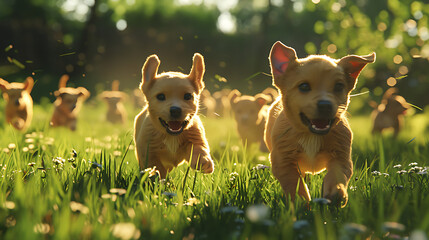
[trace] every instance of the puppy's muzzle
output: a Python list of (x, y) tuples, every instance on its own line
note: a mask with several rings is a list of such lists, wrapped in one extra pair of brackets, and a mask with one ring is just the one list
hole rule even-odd
[(174, 107), (170, 107), (170, 116), (175, 119), (177, 119), (181, 117), (182, 113), (182, 109), (179, 107), (178, 107), (172, 106)]
[(334, 114), (335, 114), (332, 103), (330, 101), (326, 100), (321, 100), (317, 102), (317, 116), (315, 119), (311, 119), (307, 117), (304, 113), (300, 113), (301, 120), (303, 124), (308, 126), (310, 132), (320, 135), (324, 135), (328, 133), (331, 127), (334, 122), (335, 117)]
[(327, 118), (331, 118), (333, 113), (333, 106), (331, 102), (327, 100), (320, 100), (319, 102), (318, 100), (317, 107), (318, 114), (320, 117)]

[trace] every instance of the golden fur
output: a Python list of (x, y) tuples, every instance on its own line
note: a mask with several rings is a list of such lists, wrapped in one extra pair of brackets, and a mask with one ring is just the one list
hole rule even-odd
[(33, 102), (32, 98), (30, 94), (32, 90), (34, 83), (34, 78), (28, 77), (24, 83), (14, 82), (10, 83), (5, 80), (0, 78), (0, 87), (3, 93), (3, 98), (7, 101), (6, 108), (6, 121), (18, 130), (24, 131), (28, 128), (31, 122), (33, 114)]
[(294, 199), (298, 182), (299, 184), (298, 194), (307, 200), (312, 200), (305, 182), (301, 181), (306, 173), (315, 174), (327, 170), (323, 185), (322, 196), (336, 202), (346, 204), (348, 199), (347, 186), (353, 171), (351, 156), (352, 133), (345, 115), (350, 99), (349, 94), (355, 87), (358, 75), (365, 65), (375, 60), (375, 54), (364, 56), (350, 55), (337, 60), (325, 56), (313, 55), (303, 59), (298, 59), (294, 49), (286, 46), (280, 42), (276, 42), (271, 49), (269, 60), (273, 77), (273, 84), (280, 90), (280, 96), (271, 106), (265, 134), (265, 140), (270, 151), (270, 156), (273, 174), (279, 181), (285, 193)]
[(114, 123), (119, 123), (124, 124), (126, 121), (127, 117), (127, 113), (125, 108), (123, 104), (123, 102), (127, 97), (127, 95), (123, 92), (119, 91), (119, 82), (120, 81), (116, 80), (112, 82), (112, 91), (105, 91), (101, 93), (100, 97), (107, 103), (108, 109), (106, 116), (106, 118), (109, 122)]
[(267, 115), (268, 111), (268, 106), (265, 104), (272, 98), (263, 94), (258, 94), (255, 96), (242, 95), (239, 91), (235, 89), (230, 94), (231, 108), (237, 125), (237, 129), (243, 144), (259, 143), (260, 149), (261, 151), (268, 152), (268, 150), (264, 141), (264, 133)]
[(55, 107), (53, 115), (49, 124), (53, 127), (63, 126), (68, 128), (72, 130), (76, 130), (77, 120), (77, 116), (82, 106), (82, 104), (90, 95), (89, 91), (83, 87), (71, 88), (73, 87), (66, 87), (67, 82), (69, 78), (69, 75), (64, 75), (60, 78), (59, 85), (59, 89), (53, 93), (57, 98), (54, 104)]
[(403, 125), (404, 117), (406, 111), (410, 106), (402, 96), (396, 94), (398, 90), (395, 88), (391, 88), (386, 91), (380, 104), (378, 105), (374, 102), (372, 104), (375, 109), (372, 113), (373, 125), (372, 134), (381, 133), (384, 129), (393, 128), (394, 130), (394, 137), (396, 138)]
[(147, 100), (147, 107), (135, 117), (135, 124), (134, 139), (136, 146), (136, 154), (141, 170), (150, 167), (155, 167), (159, 172), (161, 178), (165, 178), (168, 172), (182, 162), (190, 160), (192, 169), (199, 169), (205, 173), (211, 173), (214, 169), (214, 164), (211, 158), (210, 153), (209, 146), (205, 137), (205, 133), (203, 125), (198, 115), (199, 98), (204, 87), (203, 76), (205, 71), (204, 60), (201, 54), (195, 53), (193, 60), (193, 65), (189, 75), (177, 72), (166, 72), (161, 74), (157, 74), (160, 61), (156, 55), (152, 55), (148, 57), (142, 69), (142, 80), (140, 87), (144, 94)]

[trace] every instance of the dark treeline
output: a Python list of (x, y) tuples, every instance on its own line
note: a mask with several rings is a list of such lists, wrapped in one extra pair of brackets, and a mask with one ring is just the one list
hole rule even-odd
[[(356, 92), (369, 90), (367, 97), (376, 98), (391, 85), (395, 85), (410, 102), (422, 106), (429, 103), (426, 93), (429, 86), (429, 30), (428, 21), (429, 5), (423, 1), (400, 0), (314, 1), (300, 0), (239, 0), (232, 7), (226, 8), (219, 3), (210, 5), (202, 1), (198, 4), (182, 5), (173, 0), (65, 0), (53, 1), (31, 0), (1, 0), (0, 6), (0, 77), (10, 81), (20, 81), (32, 74), (37, 82), (32, 96), (37, 100), (44, 96), (49, 96), (56, 88), (60, 75), (66, 73), (71, 75), (71, 85), (78, 84), (87, 87), (93, 92), (108, 88), (115, 79), (121, 80), (121, 89), (131, 89), (137, 87), (140, 80), (140, 69), (147, 56), (156, 52), (162, 61), (160, 71), (189, 71), (193, 52), (201, 52), (205, 57), (207, 70), (205, 79), (210, 90), (226, 87), (236, 88), (252, 94), (271, 85), (271, 78), (262, 73), (269, 73), (268, 54), (273, 43), (278, 40), (295, 48), (300, 58), (310, 54), (325, 54), (338, 58), (347, 54), (367, 54), (376, 51), (378, 61), (363, 72)], [(232, 18), (235, 24), (231, 32), (225, 33), (219, 24), (229, 24), (219, 20), (223, 15)]]

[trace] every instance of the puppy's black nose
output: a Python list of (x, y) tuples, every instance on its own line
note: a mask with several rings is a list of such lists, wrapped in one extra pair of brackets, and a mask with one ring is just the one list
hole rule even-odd
[(330, 116), (332, 114), (333, 108), (332, 103), (330, 101), (324, 100), (319, 100), (317, 104), (317, 108), (320, 115), (325, 116)]
[(173, 106), (173, 107), (170, 108), (170, 114), (172, 118), (178, 118), (180, 117), (182, 113), (182, 109), (178, 107)]

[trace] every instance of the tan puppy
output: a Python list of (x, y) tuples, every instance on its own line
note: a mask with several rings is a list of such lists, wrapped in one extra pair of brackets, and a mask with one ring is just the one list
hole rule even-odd
[(403, 125), (404, 117), (406, 111), (410, 106), (402, 96), (396, 95), (398, 89), (394, 88), (389, 88), (385, 93), (382, 100), (380, 105), (377, 105), (374, 101), (371, 105), (375, 108), (372, 113), (373, 125), (372, 134), (381, 133), (384, 129), (393, 128), (394, 130), (394, 137), (396, 138)]
[(258, 94), (255, 96), (242, 95), (239, 91), (235, 89), (230, 94), (231, 108), (237, 125), (237, 129), (244, 145), (247, 141), (247, 144), (255, 143), (259, 143), (261, 151), (267, 152), (268, 150), (264, 141), (264, 133), (268, 110), (268, 105), (266, 105), (267, 101), (268, 101), (272, 98), (263, 94)]
[(28, 128), (31, 122), (33, 114), (33, 102), (32, 98), (30, 94), (34, 85), (34, 81), (32, 77), (27, 77), (26, 81), (23, 83), (14, 82), (10, 83), (0, 78), (0, 87), (3, 93), (3, 96), (7, 103), (6, 106), (6, 121), (18, 130), (24, 131)]
[(135, 126), (134, 139), (136, 146), (136, 155), (141, 169), (155, 166), (159, 172), (161, 178), (165, 178), (168, 172), (182, 162), (190, 160), (192, 169), (200, 169), (205, 173), (211, 173), (214, 169), (214, 164), (211, 158), (208, 144), (205, 135), (204, 128), (200, 119), (197, 114), (198, 110), (200, 95), (204, 87), (203, 76), (205, 71), (204, 60), (200, 54), (196, 53), (193, 58), (193, 65), (190, 73), (187, 75), (177, 72), (166, 72), (161, 74), (157, 74), (160, 61), (157, 55), (151, 55), (146, 61), (142, 69), (142, 80), (140, 87), (146, 97), (148, 105), (144, 110), (135, 117)]
[(60, 78), (59, 85), (59, 89), (53, 93), (57, 98), (54, 103), (55, 109), (52, 117), (50, 123), (52, 127), (64, 126), (74, 131), (76, 128), (77, 120), (77, 116), (81, 108), (82, 104), (90, 95), (89, 91), (82, 87), (74, 88), (70, 87), (66, 87), (67, 82), (69, 78), (69, 75), (64, 75)]
[(119, 82), (120, 81), (116, 80), (112, 82), (112, 91), (105, 91), (101, 93), (100, 97), (106, 102), (108, 106), (108, 110), (106, 116), (106, 118), (109, 122), (114, 123), (119, 123), (124, 124), (126, 121), (127, 117), (127, 113), (125, 108), (122, 102), (127, 98), (127, 95), (123, 92), (119, 91)]
[(347, 186), (353, 171), (353, 164), (351, 160), (351, 153), (352, 133), (345, 115), (350, 99), (350, 93), (355, 87), (359, 73), (367, 64), (375, 61), (375, 53), (365, 56), (350, 55), (337, 60), (322, 55), (312, 55), (303, 59), (298, 59), (294, 49), (277, 42), (272, 47), (269, 58), (273, 79), (273, 83), (279, 90), (281, 95), (272, 106), (269, 113), (265, 138), (267, 145), (271, 152), (270, 156), (273, 174), (279, 181), (285, 193), (294, 199), (297, 187), (299, 183), (298, 194), (307, 200), (311, 200), (307, 186), (302, 180), (306, 173), (315, 174), (328, 170), (324, 180), (322, 193), (324, 198), (332, 199), (337, 204), (342, 201), (345, 205), (348, 199)]
[(215, 109), (215, 114), (216, 114), (220, 117), (230, 117), (231, 115), (231, 109), (229, 95), (231, 91), (230, 89), (222, 89), (222, 90), (214, 92), (212, 95), (216, 102)]

